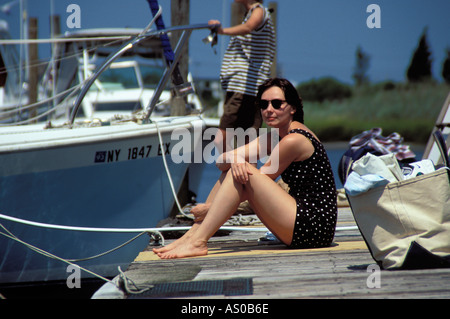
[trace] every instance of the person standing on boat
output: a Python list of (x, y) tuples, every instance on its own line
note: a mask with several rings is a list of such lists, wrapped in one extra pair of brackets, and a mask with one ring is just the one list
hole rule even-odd
[[(244, 5), (247, 11), (241, 24), (226, 28), (219, 27), (216, 33), (231, 36), (229, 43), (222, 62), (220, 77), (222, 87), (225, 92), (224, 112), (219, 125), (220, 134), (216, 135), (216, 144), (221, 152), (228, 150), (233, 147), (230, 135), (227, 141), (226, 128), (241, 128), (245, 130), (252, 127), (257, 130), (261, 127), (262, 121), (260, 113), (255, 104), (255, 99), (258, 86), (265, 80), (269, 78), (271, 66), (275, 55), (275, 29), (268, 10), (262, 4), (263, 0), (235, 0), (235, 2)], [(210, 20), (208, 24), (220, 24), (219, 20)]]
[[(337, 215), (336, 188), (330, 163), (324, 147), (315, 134), (304, 125), (302, 101), (295, 88), (290, 82), (284, 79), (274, 78), (266, 81), (260, 86), (257, 95), (257, 102), (263, 119), (268, 126), (275, 129), (266, 134), (276, 134), (274, 146), (262, 141), (272, 141), (272, 136), (261, 135), (248, 144), (222, 154), (217, 164), (222, 173), (219, 179), (211, 191), (206, 203), (198, 205), (191, 210), (195, 217), (195, 222), (188, 232), (174, 242), (164, 247), (152, 250), (161, 258), (166, 259), (206, 255), (208, 251), (207, 246), (208, 240), (235, 212), (239, 204), (244, 200), (248, 200), (253, 210), (269, 230), (280, 240), (291, 248), (313, 248), (330, 246), (334, 237)], [(268, 161), (259, 169), (250, 164), (248, 159), (271, 151)], [(275, 181), (280, 174), (289, 187), (289, 193), (282, 189)]]

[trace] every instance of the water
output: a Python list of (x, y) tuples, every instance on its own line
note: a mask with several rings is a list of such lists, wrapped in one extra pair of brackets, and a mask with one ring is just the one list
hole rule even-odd
[[(200, 180), (199, 184), (193, 185), (192, 191), (197, 194), (196, 198), (197, 202), (204, 202), (206, 199), (211, 189), (214, 185), (220, 175), (220, 171), (216, 168), (215, 164), (209, 164), (203, 163), (204, 168), (202, 172), (200, 167), (195, 168), (194, 170), (190, 172), (190, 181), (196, 179)], [(349, 143), (343, 142), (337, 143), (326, 143), (325, 146), (332, 168), (335, 179), (337, 189), (344, 188), (339, 178), (338, 171), (338, 166), (342, 156), (347, 149)], [(416, 159), (421, 159), (424, 151), (425, 145), (414, 145), (410, 147), (416, 155)]]

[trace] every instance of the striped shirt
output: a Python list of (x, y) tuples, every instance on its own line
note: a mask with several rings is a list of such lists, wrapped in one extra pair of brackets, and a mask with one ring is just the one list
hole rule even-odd
[(261, 84), (270, 76), (270, 70), (275, 54), (275, 29), (268, 10), (261, 5), (257, 5), (248, 12), (242, 23), (245, 23), (250, 17), (253, 11), (257, 7), (261, 7), (265, 11), (263, 24), (257, 29), (248, 34), (231, 37), (227, 50), (225, 53), (220, 74), (221, 83), (224, 90), (230, 92), (236, 92), (249, 95), (256, 96), (258, 87)]

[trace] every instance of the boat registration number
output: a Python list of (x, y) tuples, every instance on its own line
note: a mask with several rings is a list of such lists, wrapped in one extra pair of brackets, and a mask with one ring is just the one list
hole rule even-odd
[(148, 145), (126, 148), (128, 149), (117, 149), (97, 151), (95, 152), (94, 163), (107, 163), (140, 159), (148, 158), (152, 156), (162, 156), (163, 151), (165, 155), (170, 154), (170, 142), (165, 144), (164, 151), (159, 144), (157, 150), (152, 145)]

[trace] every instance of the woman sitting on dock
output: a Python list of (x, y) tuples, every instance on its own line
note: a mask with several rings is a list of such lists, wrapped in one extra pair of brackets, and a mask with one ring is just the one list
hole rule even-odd
[[(164, 247), (152, 250), (162, 259), (179, 258), (206, 255), (208, 251), (207, 246), (208, 240), (235, 212), (241, 202), (248, 200), (253, 210), (268, 229), (280, 240), (291, 248), (313, 248), (330, 246), (334, 237), (337, 214), (336, 191), (332, 170), (324, 147), (312, 131), (303, 124), (303, 107), (302, 102), (294, 86), (285, 79), (276, 78), (267, 80), (259, 87), (257, 99), (263, 119), (267, 126), (278, 129), (279, 141), (268, 160), (259, 170), (248, 162), (253, 149), (259, 151), (261, 136), (249, 144), (226, 153), (222, 154), (223, 163), (217, 164), (222, 173), (212, 190), (205, 204), (196, 205), (191, 211), (197, 219), (189, 231), (176, 241)], [(280, 174), (289, 187), (289, 193), (284, 190), (274, 181)], [(271, 151), (268, 144), (266, 154)], [(272, 130), (269, 134), (274, 134)], [(253, 143), (257, 143), (257, 148)]]

